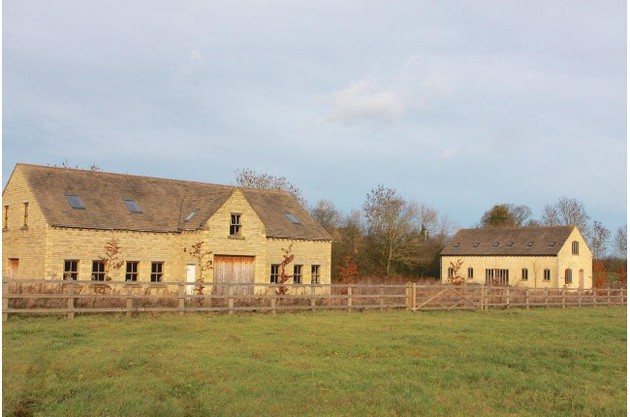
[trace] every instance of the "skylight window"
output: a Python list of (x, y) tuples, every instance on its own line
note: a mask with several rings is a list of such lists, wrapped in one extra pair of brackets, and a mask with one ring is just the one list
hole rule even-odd
[(478, 247), (480, 243), (481, 242), (477, 241), (473, 243), (473, 247)]
[(512, 241), (510, 241), (505, 245), (509, 247), (513, 246), (514, 242)]
[(497, 241), (493, 243), (494, 248), (495, 247), (498, 247), (500, 243), (501, 242)]
[(547, 244), (551, 247), (555, 246), (556, 242), (557, 241), (551, 241)]
[(193, 209), (184, 220), (184, 222), (187, 222), (191, 220), (197, 215), (199, 211), (198, 209)]
[(532, 247), (534, 243), (534, 241), (528, 241), (527, 244), (528, 247)]
[(458, 242), (454, 244), (453, 247), (458, 248), (460, 246), (460, 242)]
[(142, 211), (136, 201), (130, 199), (126, 199), (124, 200), (123, 200), (126, 206), (131, 213), (137, 214), (142, 213)]
[(289, 221), (290, 221), (294, 224), (301, 224), (301, 223), (293, 214), (289, 213), (285, 213), (285, 214)]
[(73, 209), (85, 209), (85, 206), (83, 202), (79, 196), (75, 195), (66, 195), (66, 197), (70, 205)]

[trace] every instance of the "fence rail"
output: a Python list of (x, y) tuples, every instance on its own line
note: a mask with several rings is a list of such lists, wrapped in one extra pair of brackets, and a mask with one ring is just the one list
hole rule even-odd
[(76, 314), (97, 313), (123, 313), (128, 316), (144, 312), (173, 312), (182, 315), (192, 312), (207, 312), (228, 313), (257, 311), (274, 314), (284, 311), (345, 310), (349, 312), (363, 310), (406, 309), (412, 311), (447, 310), (486, 310), (492, 308), (542, 308), (593, 307), (617, 305), (627, 305), (627, 289), (566, 289), (476, 286), (428, 285), (407, 284), (403, 285), (371, 284), (295, 285), (226, 283), (211, 283), (163, 282), (157, 283), (143, 282), (3, 279), (2, 304), (3, 321), (7, 321), (9, 314), (61, 314), (73, 319)]

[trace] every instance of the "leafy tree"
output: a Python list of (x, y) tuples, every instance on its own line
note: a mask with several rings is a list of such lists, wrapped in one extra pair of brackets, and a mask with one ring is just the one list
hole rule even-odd
[(250, 169), (241, 169), (236, 171), (236, 182), (238, 186), (260, 189), (266, 189), (286, 191), (295, 197), (298, 202), (304, 207), (308, 207), (305, 200), (302, 196), (301, 190), (282, 176), (278, 177), (265, 173), (260, 173)]
[(531, 213), (531, 209), (528, 207), (523, 205), (503, 204), (497, 204), (483, 214), (481, 221), (481, 227), (523, 227), (532, 223), (530, 219)]
[(481, 226), (486, 228), (490, 227), (497, 228), (516, 227), (516, 221), (512, 216), (507, 205), (503, 204), (499, 204), (494, 206), (488, 211), (483, 214), (481, 221)]
[(364, 203), (363, 209), (367, 223), (367, 237), (374, 252), (371, 259), (376, 265), (381, 267), (387, 276), (391, 275), (395, 270), (397, 266), (412, 267), (417, 265), (421, 239), (420, 231), (422, 222), (418, 206), (413, 202), (407, 202), (394, 190), (380, 185), (368, 194)]

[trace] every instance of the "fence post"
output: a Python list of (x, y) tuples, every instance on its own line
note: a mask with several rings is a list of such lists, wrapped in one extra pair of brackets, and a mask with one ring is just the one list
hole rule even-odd
[(562, 309), (566, 308), (565, 307), (565, 301), (566, 287), (563, 286), (562, 291)]
[(545, 307), (548, 308), (549, 306), (549, 298), (550, 288), (548, 287), (546, 288), (545, 297)]
[(481, 311), (484, 311), (485, 307), (485, 294), (486, 288), (485, 290), (485, 285), (482, 285), (481, 288), (480, 305)]
[(347, 295), (348, 296), (347, 301), (348, 313), (351, 313), (352, 311), (352, 286), (348, 286)]
[(67, 307), (68, 311), (67, 315), (69, 319), (74, 319), (74, 302), (73, 293), (74, 285), (72, 281), (70, 280), (67, 284)]
[(611, 295), (610, 288), (607, 288), (607, 305), (610, 306), (611, 304)]
[(413, 302), (412, 300), (413, 294), (412, 296), (413, 291), (411, 282), (407, 282), (406, 287), (406, 304), (407, 310), (412, 310), (413, 306), (412, 307)]
[(9, 292), (9, 284), (5, 281), (3, 281), (2, 286), (2, 321), (5, 322), (8, 320), (8, 315), (7, 311), (9, 306), (9, 297), (8, 299)]
[(592, 303), (594, 308), (597, 307), (597, 289), (593, 288), (592, 289)]
[(526, 309), (528, 310), (530, 309), (529, 294), (529, 289), (527, 286), (525, 289), (525, 295)]
[(276, 303), (277, 295), (278, 295), (274, 288), (272, 287), (273, 290), (271, 299), (270, 300), (270, 304), (273, 316), (274, 315), (276, 314)]
[(132, 316), (133, 304), (133, 298), (131, 298), (132, 294), (132, 288), (129, 284), (125, 284), (127, 287), (127, 294), (128, 296), (126, 302), (126, 314), (127, 318)]
[(316, 293), (314, 284), (311, 284), (311, 296), (310, 301), (311, 311), (315, 312), (315, 307), (316, 303), (315, 294)]
[(234, 313), (234, 299), (232, 296), (232, 286), (230, 285), (227, 286), (228, 304), (228, 313), (229, 315), (233, 315)]
[(178, 300), (179, 316), (184, 316), (185, 310), (185, 295), (187, 287), (185, 286), (183, 281), (179, 281), (181, 282), (178, 282)]
[(510, 307), (510, 287), (506, 287), (506, 309), (509, 309)]
[(379, 289), (379, 303), (380, 307), (379, 308), (381, 312), (384, 311), (384, 285), (382, 284), (380, 284)]

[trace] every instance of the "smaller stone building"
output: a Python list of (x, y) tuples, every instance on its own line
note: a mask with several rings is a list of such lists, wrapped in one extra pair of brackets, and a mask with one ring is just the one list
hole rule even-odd
[(447, 243), (441, 254), (441, 283), (451, 282), (454, 278), (463, 282), (487, 285), (504, 285), (537, 288), (592, 288), (592, 254), (583, 236), (575, 226), (554, 226), (548, 227), (462, 229)]
[[(289, 193), (186, 181), (41, 166), (17, 164), (3, 192), (3, 231), (2, 236), (3, 276), (13, 278), (103, 280), (160, 282), (165, 281), (194, 281), (202, 276), (205, 282), (228, 282), (265, 284), (277, 282), (285, 249), (290, 249), (294, 259), (286, 268), (286, 273), (293, 276), (289, 284), (330, 284), (331, 256), (331, 237)], [(118, 269), (107, 263), (109, 246), (113, 241), (117, 251)], [(206, 269), (207, 262), (212, 260), (212, 268)]]

